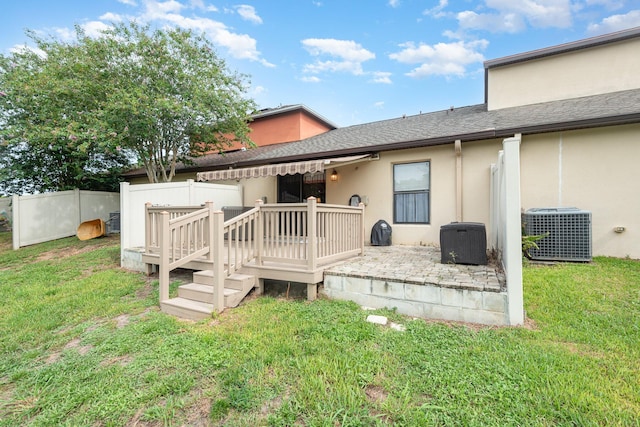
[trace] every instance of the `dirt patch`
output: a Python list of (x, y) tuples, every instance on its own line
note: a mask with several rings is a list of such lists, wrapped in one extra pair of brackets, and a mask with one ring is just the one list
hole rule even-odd
[(195, 401), (186, 411), (186, 421), (185, 425), (197, 427), (204, 427), (212, 425), (209, 418), (211, 407), (211, 399), (203, 397)]
[(116, 321), (116, 327), (117, 329), (121, 329), (125, 327), (129, 324), (130, 320), (129, 316), (124, 314), (119, 316), (115, 319)]
[(101, 366), (108, 366), (115, 365), (126, 366), (133, 361), (133, 357), (130, 355), (122, 355), (124, 356), (119, 356), (111, 358), (108, 359), (101, 362)]
[(370, 385), (366, 387), (365, 392), (368, 400), (379, 404), (384, 402), (387, 399), (388, 395), (387, 391), (383, 388), (379, 386), (374, 385)]
[(94, 239), (89, 243), (83, 246), (71, 246), (63, 248), (60, 248), (42, 253), (35, 261), (43, 261), (64, 258), (92, 251), (99, 248), (114, 246), (120, 243), (120, 239), (119, 235), (110, 235), (98, 239)]

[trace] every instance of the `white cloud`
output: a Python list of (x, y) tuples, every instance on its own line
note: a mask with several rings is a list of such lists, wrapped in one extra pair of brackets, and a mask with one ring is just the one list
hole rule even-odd
[(433, 16), (437, 18), (444, 16), (445, 14), (442, 10), (448, 6), (448, 0), (439, 0), (439, 4), (431, 9), (427, 9), (423, 11), (423, 15)]
[(125, 20), (123, 16), (119, 14), (116, 14), (111, 12), (107, 12), (98, 18), (102, 21), (117, 22), (121, 22)]
[(485, 30), (495, 32), (504, 32), (513, 33), (523, 31), (529, 25), (536, 28), (569, 28), (572, 24), (572, 5), (570, 0), (523, 0), (519, 1), (507, 0), (485, 0), (485, 6), (492, 11), (485, 13), (479, 13), (469, 10), (458, 13), (457, 18), (462, 28)]
[(388, 72), (374, 72), (370, 74), (374, 77), (370, 80), (370, 81), (374, 83), (391, 84), (392, 84), (392, 81), (390, 77), (391, 77), (392, 73)]
[(47, 53), (41, 49), (24, 44), (25, 45), (16, 45), (9, 49), (10, 54), (11, 53), (16, 53), (18, 54), (30, 51), (34, 53), (43, 59), (47, 57)]
[(110, 29), (110, 26), (100, 21), (91, 21), (81, 25), (81, 28), (84, 30), (86, 35), (90, 37), (98, 37), (102, 36), (104, 31)]
[(341, 58), (350, 61), (363, 62), (375, 58), (375, 54), (365, 49), (359, 44), (354, 41), (349, 40), (323, 39), (312, 38), (303, 40), (302, 42), (304, 46), (312, 55), (316, 56), (324, 54)]
[(257, 14), (254, 7), (249, 5), (239, 5), (235, 7), (237, 12), (243, 19), (256, 24), (262, 24), (262, 19)]
[(198, 9), (203, 10), (209, 12), (216, 12), (218, 11), (217, 7), (216, 7), (212, 5), (206, 5), (204, 1), (205, 0), (190, 0), (190, 7), (193, 9)]
[(603, 19), (600, 23), (588, 25), (588, 32), (595, 34), (603, 34), (640, 26), (640, 10), (634, 10), (624, 14), (614, 15)]
[(304, 76), (300, 79), (304, 82), (313, 83), (317, 83), (321, 82), (321, 79), (316, 76)]
[(406, 75), (417, 78), (433, 75), (458, 76), (465, 75), (467, 66), (471, 64), (484, 61), (484, 56), (479, 52), (488, 46), (488, 41), (484, 40), (476, 40), (478, 41), (465, 42), (461, 41), (449, 43), (440, 43), (433, 45), (421, 44), (417, 46), (411, 42), (400, 45), (403, 49), (399, 52), (389, 55), (390, 59), (407, 64), (421, 64)]
[(399, 6), (400, 0), (389, 0), (388, 5), (394, 8), (395, 8)]
[(133, 6), (137, 6), (137, 2), (134, 0), (116, 0), (119, 2), (126, 5)]
[(164, 2), (160, 2), (153, 0), (145, 0), (146, 9), (141, 17), (147, 22), (152, 21), (164, 22), (175, 25), (179, 27), (205, 33), (212, 41), (216, 45), (227, 49), (230, 55), (238, 59), (245, 59), (258, 62), (267, 67), (274, 67), (274, 65), (265, 60), (258, 49), (256, 40), (247, 34), (241, 34), (232, 32), (225, 24), (208, 18), (200, 17), (186, 17), (180, 14), (184, 6), (176, 1), (172, 0)]
[(377, 109), (382, 109), (384, 107), (385, 103), (384, 101), (378, 101), (373, 104), (373, 107)]
[(326, 39), (318, 39), (314, 38), (302, 40), (303, 47), (313, 56), (328, 56), (336, 59), (335, 60), (319, 61), (305, 66), (305, 71), (314, 74), (327, 71), (332, 72), (347, 72), (356, 75), (363, 75), (362, 62), (375, 58), (375, 54), (365, 49), (359, 44), (353, 41), (348, 40)]
[(265, 87), (261, 86), (256, 86), (251, 90), (251, 94), (254, 96), (262, 95), (263, 94), (268, 92), (268, 91)]
[(609, 10), (616, 10), (621, 8), (624, 7), (624, 0), (586, 0), (586, 4), (592, 6), (590, 5), (603, 6)]
[(57, 27), (52, 29), (53, 32), (61, 41), (66, 42), (70, 42), (76, 39), (76, 33), (74, 29), (72, 29), (64, 27)]
[(471, 11), (465, 11), (457, 14), (457, 17), (460, 27), (464, 29), (476, 29), (487, 30), (493, 32), (499, 32), (516, 33), (526, 29), (526, 24), (522, 16), (512, 13), (500, 14), (481, 14)]

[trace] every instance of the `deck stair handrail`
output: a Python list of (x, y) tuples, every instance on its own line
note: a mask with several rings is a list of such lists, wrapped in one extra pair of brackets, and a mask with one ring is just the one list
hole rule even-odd
[(147, 253), (158, 255), (160, 290), (160, 302), (169, 299), (169, 272), (197, 259), (204, 260), (212, 265), (214, 280), (214, 309), (221, 312), (224, 308), (224, 297), (223, 290), (225, 279), (248, 264), (260, 266), (287, 265), (300, 270), (314, 272), (322, 265), (364, 253), (364, 205), (354, 206), (319, 204), (313, 196), (304, 203), (282, 204), (264, 204), (261, 200), (257, 200), (254, 208), (226, 221), (222, 211), (214, 211), (212, 202), (205, 203), (204, 207), (175, 207), (146, 205), (146, 224), (145, 249)]

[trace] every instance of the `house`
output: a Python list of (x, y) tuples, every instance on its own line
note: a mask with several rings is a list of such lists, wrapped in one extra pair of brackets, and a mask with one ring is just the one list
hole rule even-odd
[[(291, 142), (272, 144), (275, 140), (253, 149), (196, 159), (196, 165), (182, 168), (177, 179), (195, 178), (244, 184), (244, 205), (251, 206), (256, 199), (265, 197), (270, 202), (289, 201), (293, 189), (297, 201), (314, 194), (329, 203), (347, 204), (352, 195), (358, 194), (367, 206), (367, 228), (382, 218), (394, 225), (393, 241), (402, 245), (438, 242), (439, 226), (456, 220), (489, 223), (489, 169), (506, 137), (521, 134), (522, 209), (556, 206), (575, 206), (593, 213), (593, 250), (596, 255), (628, 256), (640, 258), (638, 234), (640, 201), (631, 196), (640, 177), (633, 163), (640, 149), (637, 143), (640, 122), (640, 59), (640, 27), (485, 62), (486, 103), (340, 128), (319, 117), (327, 131)], [(405, 195), (393, 180), (407, 173), (422, 173), (424, 179), (412, 196)], [(419, 218), (403, 217), (401, 205), (420, 198), (424, 208)], [(310, 161), (324, 160), (326, 170), (338, 172), (336, 181), (323, 179)], [(290, 165), (293, 175), (280, 175), (273, 165)], [(297, 109), (300, 115), (309, 115), (305, 106), (283, 107), (282, 113)], [(240, 171), (265, 174), (261, 178), (243, 178)], [(278, 117), (278, 109), (258, 115), (262, 119)], [(614, 227), (624, 227), (624, 232), (615, 234)]]
[(300, 201), (311, 195), (331, 204), (348, 204), (355, 194), (367, 205), (365, 228), (369, 230), (381, 218), (393, 225), (393, 244), (438, 244), (440, 226), (456, 221), (485, 223), (490, 229), (490, 174), (504, 138), (520, 137), (521, 208), (576, 207), (591, 212), (593, 255), (640, 258), (640, 171), (636, 164), (640, 156), (640, 70), (640, 27), (627, 30), (485, 62), (485, 103), (329, 130), (293, 142), (264, 145), (253, 149), (202, 158), (195, 167), (183, 170), (182, 177), (221, 183), (241, 183), (244, 189), (244, 204), (251, 207), (257, 198), (274, 202)]

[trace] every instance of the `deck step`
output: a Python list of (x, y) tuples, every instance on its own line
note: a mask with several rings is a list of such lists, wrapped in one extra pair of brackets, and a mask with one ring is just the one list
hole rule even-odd
[(194, 320), (202, 320), (210, 317), (213, 312), (213, 304), (193, 300), (180, 297), (163, 301), (160, 303), (161, 309), (163, 312), (180, 318)]
[[(214, 288), (213, 286), (194, 283), (190, 283), (179, 286), (178, 291), (178, 296), (181, 298), (188, 299), (208, 304), (213, 304), (214, 298), (213, 292)], [(224, 303), (225, 307), (234, 307), (238, 305), (239, 301), (233, 305), (232, 305), (235, 301), (237, 294), (242, 293), (239, 290), (224, 288)]]
[[(256, 282), (255, 276), (238, 273), (233, 273), (225, 279), (225, 288), (229, 288), (243, 291), (248, 290), (255, 286)], [(194, 283), (213, 286), (213, 270), (201, 270), (193, 273), (193, 279)]]
[[(200, 320), (210, 317), (214, 310), (213, 304), (214, 300), (213, 271), (211, 270), (193, 272), (193, 283), (184, 284), (178, 287), (178, 297), (161, 302), (161, 308), (163, 312), (182, 318), (194, 320)], [(256, 285), (256, 280), (255, 276), (235, 273), (225, 279), (224, 296), (224, 307), (237, 307), (244, 298)]]

